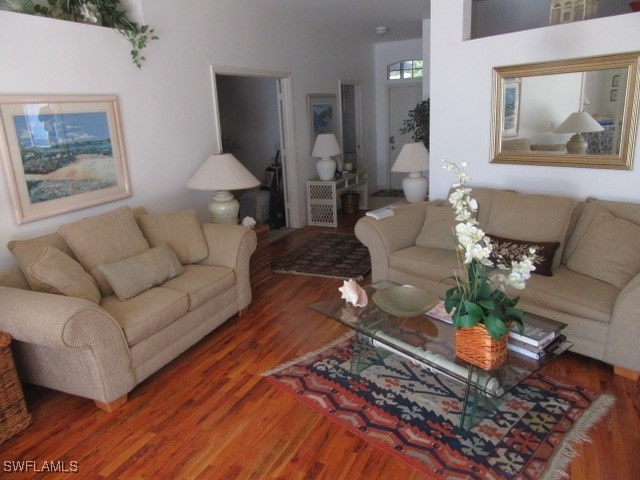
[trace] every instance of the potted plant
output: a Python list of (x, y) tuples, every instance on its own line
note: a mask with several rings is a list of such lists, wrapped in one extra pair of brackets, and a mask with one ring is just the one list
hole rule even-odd
[(429, 147), (429, 143), (430, 99), (426, 99), (418, 103), (415, 108), (409, 111), (407, 119), (403, 121), (400, 131), (401, 134), (411, 134), (413, 142), (423, 142), (428, 151)]
[(60, 19), (93, 24), (103, 25), (114, 29), (128, 40), (131, 46), (130, 52), (133, 63), (140, 69), (146, 59), (141, 53), (149, 41), (158, 39), (153, 29), (146, 25), (140, 25), (129, 19), (125, 11), (120, 4), (120, 0), (47, 0), (47, 5), (36, 4), (31, 0), (0, 0), (0, 9), (24, 13), (40, 15)]
[[(455, 173), (459, 180), (448, 200), (453, 206), (456, 217), (455, 233), (462, 272), (453, 276), (457, 285), (447, 291), (445, 297), (445, 308), (448, 313), (454, 311), (452, 317), (456, 332), (456, 352), (457, 356), (484, 369), (490, 369), (502, 363), (506, 357), (506, 343), (509, 325), (513, 323), (519, 325), (521, 332), (523, 311), (516, 307), (520, 297), (511, 298), (506, 292), (506, 286), (516, 289), (524, 289), (526, 281), (535, 268), (536, 252), (535, 248), (529, 249), (528, 253), (517, 259), (513, 259), (508, 262), (501, 258), (497, 259), (496, 264), (492, 259), (492, 246), (489, 239), (478, 226), (475, 216), (478, 206), (476, 201), (470, 197), (471, 189), (466, 186), (469, 178), (465, 171), (467, 164), (463, 162), (460, 167), (453, 163), (445, 161), (444, 168)], [(494, 267), (498, 269), (496, 274)]]

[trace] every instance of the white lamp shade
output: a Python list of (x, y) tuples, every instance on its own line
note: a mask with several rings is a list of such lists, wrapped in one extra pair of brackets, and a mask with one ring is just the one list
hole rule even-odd
[(403, 172), (407, 173), (416, 172), (421, 172), (429, 169), (429, 154), (426, 148), (422, 142), (417, 142), (415, 143), (408, 143), (403, 146), (398, 156), (391, 169), (392, 172)]
[(322, 134), (318, 134), (315, 141), (311, 156), (313, 157), (324, 158), (339, 155), (342, 153), (341, 149), (335, 136), (333, 133), (324, 133)]
[(224, 154), (210, 155), (195, 173), (187, 183), (188, 189), (212, 191), (222, 190), (224, 191), (245, 189), (258, 186), (261, 182), (232, 155), (233, 154)]
[(574, 112), (567, 117), (554, 131), (556, 133), (572, 133), (593, 132), (605, 130), (591, 115), (586, 112)]

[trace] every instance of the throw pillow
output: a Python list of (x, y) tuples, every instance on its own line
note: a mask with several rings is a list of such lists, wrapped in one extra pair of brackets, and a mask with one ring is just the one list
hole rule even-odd
[(171, 247), (182, 264), (190, 264), (197, 263), (208, 256), (208, 246), (201, 226), (197, 218), (195, 210), (187, 210), (163, 215), (143, 215), (138, 219), (142, 231), (152, 247), (167, 243)]
[(624, 288), (635, 275), (640, 272), (640, 250), (637, 245), (640, 240), (640, 225), (616, 217), (603, 209), (599, 209), (574, 252), (568, 260), (567, 267), (571, 270), (603, 281), (612, 284), (620, 289)]
[(523, 238), (529, 241), (542, 242), (559, 242), (560, 244), (555, 254), (552, 266), (553, 270), (560, 264), (565, 236), (577, 201), (569, 198), (545, 195), (520, 194), (512, 192), (498, 191), (495, 196), (490, 218), (486, 231), (505, 238)]
[(51, 246), (55, 247), (61, 251), (74, 258), (74, 254), (62, 236), (57, 233), (51, 234), (31, 239), (10, 241), (7, 246), (16, 259), (32, 290), (52, 293), (49, 285), (42, 282), (31, 274), (30, 269), (31, 265), (42, 256), (46, 247)]
[(455, 250), (457, 245), (454, 231), (456, 222), (453, 207), (447, 204), (442, 206), (432, 205), (428, 206), (423, 226), (415, 241), (415, 245), (423, 247), (434, 248), (440, 248), (448, 250)]
[(169, 245), (164, 244), (157, 247), (152, 248), (138, 255), (110, 264), (99, 266), (100, 270), (111, 286), (114, 292), (121, 301), (131, 298), (184, 272), (184, 268)]
[(560, 242), (537, 242), (505, 238), (497, 236), (491, 234), (487, 234), (491, 241), (492, 247), (492, 252), (490, 259), (496, 264), (504, 262), (508, 267), (511, 261), (522, 259), (528, 252), (531, 247), (536, 247), (536, 260), (534, 264), (536, 268), (532, 273), (548, 276), (552, 276), (552, 267), (553, 261), (556, 251), (560, 246)]
[(97, 304), (100, 303), (101, 296), (96, 283), (92, 276), (88, 274), (80, 264), (58, 248), (52, 246), (44, 247), (43, 253), (39, 259), (32, 263), (29, 269), (29, 274), (43, 284), (47, 286), (49, 293), (55, 293), (75, 297), (82, 298)]
[(60, 226), (59, 231), (71, 248), (80, 262), (85, 268), (97, 281), (102, 295), (106, 296), (112, 293), (111, 287), (100, 271), (99, 266), (118, 261), (141, 253), (149, 249), (149, 245), (139, 228), (129, 207), (121, 207), (104, 214), (83, 219), (73, 223)]

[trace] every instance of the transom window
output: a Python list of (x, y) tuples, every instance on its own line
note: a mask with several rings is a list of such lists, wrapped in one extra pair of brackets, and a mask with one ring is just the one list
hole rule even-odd
[(413, 59), (415, 60), (407, 60), (395, 63), (388, 66), (388, 80), (395, 80), (417, 78), (423, 78), (423, 60)]

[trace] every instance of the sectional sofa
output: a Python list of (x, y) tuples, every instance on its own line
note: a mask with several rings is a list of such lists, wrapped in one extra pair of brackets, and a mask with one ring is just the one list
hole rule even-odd
[(93, 399), (99, 408), (112, 411), (125, 402), (128, 394), (134, 387), (250, 304), (249, 262), (256, 245), (256, 233), (249, 228), (237, 225), (200, 224), (192, 210), (153, 216), (144, 210), (122, 207), (101, 215), (89, 217), (61, 226), (57, 232), (38, 238), (12, 241), (8, 245), (20, 266), (0, 273), (0, 330), (8, 332), (14, 340), (14, 354), (19, 373), (23, 381)]
[[(509, 292), (521, 297), (519, 306), (526, 311), (566, 323), (566, 335), (574, 344), (573, 351), (615, 365), (615, 372), (636, 380), (640, 369), (640, 205), (591, 199), (584, 201), (558, 196), (526, 194), (488, 188), (474, 188), (470, 195), (479, 203), (477, 219), (482, 229), (493, 237), (494, 249), (509, 249), (536, 245), (542, 257), (542, 263), (522, 291)], [(360, 241), (368, 247), (371, 257), (373, 282), (385, 279), (401, 284), (410, 284), (424, 288), (444, 298), (445, 291), (452, 286), (451, 276), (459, 267), (452, 230), (455, 224), (452, 207), (446, 200), (396, 206), (394, 215), (378, 220), (365, 216), (356, 223), (355, 232)]]

